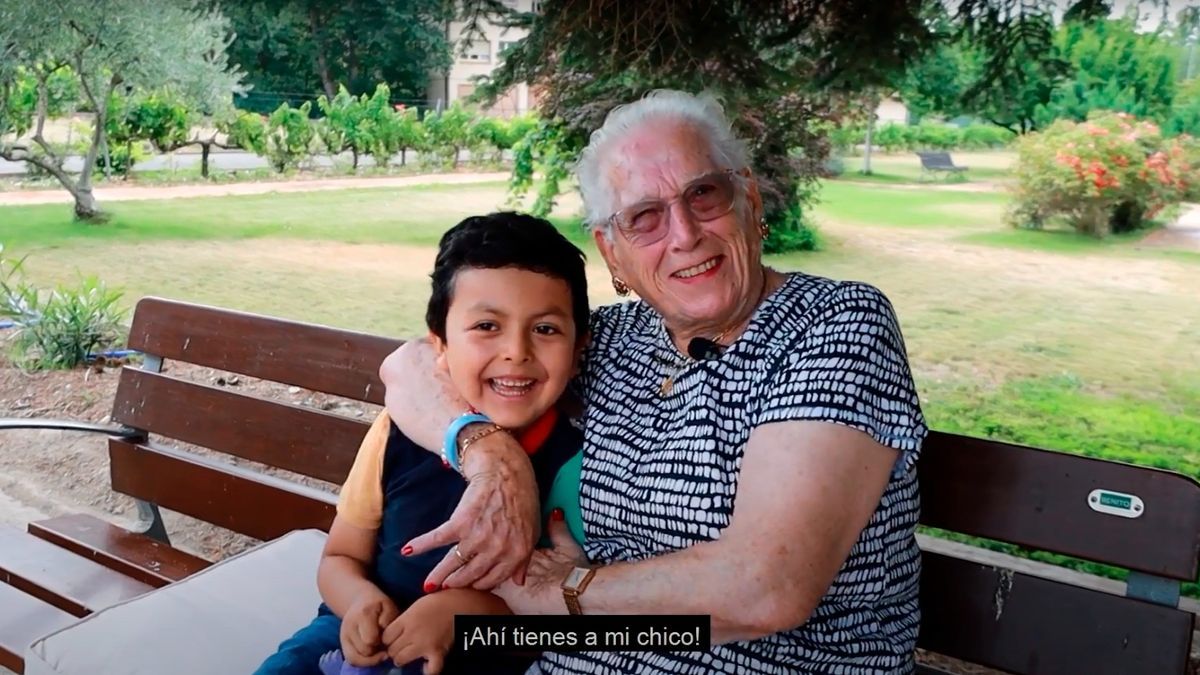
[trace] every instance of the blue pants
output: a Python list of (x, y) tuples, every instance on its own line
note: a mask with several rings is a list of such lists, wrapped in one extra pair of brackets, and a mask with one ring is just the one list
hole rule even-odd
[[(322, 605), (313, 621), (282, 643), (276, 652), (272, 655), (255, 671), (253, 675), (321, 675), (318, 663), (321, 656), (329, 652), (340, 649), (340, 630), (341, 620)], [(425, 660), (421, 659), (400, 669), (401, 675), (421, 675)]]
[(340, 649), (340, 630), (341, 620), (323, 605), (312, 622), (281, 643), (277, 651), (272, 655), (255, 671), (253, 675), (321, 675), (318, 663), (321, 656), (328, 652)]
[[(321, 656), (328, 652), (340, 649), (340, 632), (341, 620), (323, 604), (312, 622), (281, 643), (278, 649), (252, 675), (321, 675), (318, 663)], [(450, 675), (457, 673), (493, 673), (499, 675), (514, 675), (523, 673), (536, 658), (530, 656), (491, 655), (469, 658), (453, 651), (448, 657), (444, 672)], [(423, 675), (424, 659), (419, 659), (398, 669), (401, 675)]]

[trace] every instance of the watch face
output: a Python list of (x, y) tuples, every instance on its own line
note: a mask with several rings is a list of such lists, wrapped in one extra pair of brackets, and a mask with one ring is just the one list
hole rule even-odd
[(563, 583), (564, 588), (576, 589), (590, 570), (584, 568), (576, 567), (567, 575)]

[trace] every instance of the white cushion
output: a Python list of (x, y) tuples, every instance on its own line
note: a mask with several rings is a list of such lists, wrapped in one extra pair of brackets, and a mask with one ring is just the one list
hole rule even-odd
[(184, 580), (98, 612), (33, 643), (24, 654), (26, 675), (93, 675), (97, 673), (119, 673), (123, 675), (187, 675), (246, 674), (254, 671), (284, 640), (312, 620), (321, 601), (316, 584), (316, 572), (326, 534), (315, 530), (297, 531), (212, 566)]

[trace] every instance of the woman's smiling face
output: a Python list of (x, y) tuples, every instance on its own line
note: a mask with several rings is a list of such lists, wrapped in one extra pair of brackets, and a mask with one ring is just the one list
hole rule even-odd
[[(748, 303), (756, 303), (760, 288), (761, 239), (752, 217), (761, 212), (761, 201), (753, 178), (728, 171), (742, 168), (720, 166), (709, 150), (710, 145), (692, 126), (673, 121), (651, 122), (633, 131), (609, 150), (604, 173), (614, 200), (612, 212), (622, 211), (646, 203), (666, 203), (661, 239), (632, 237), (613, 224), (610, 239), (598, 228), (595, 240), (613, 275), (620, 278), (663, 316), (673, 332), (692, 333), (718, 328), (744, 312)], [(721, 177), (733, 181), (733, 208), (718, 217), (703, 220), (693, 217), (698, 208), (688, 208), (707, 193), (693, 191), (711, 189)]]

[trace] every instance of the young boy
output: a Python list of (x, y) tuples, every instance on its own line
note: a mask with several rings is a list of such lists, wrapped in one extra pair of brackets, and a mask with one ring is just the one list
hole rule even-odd
[[(583, 436), (554, 406), (574, 375), (587, 334), (589, 314), (583, 253), (546, 221), (526, 215), (504, 212), (466, 219), (446, 233), (439, 244), (426, 320), (442, 368), (471, 407), (517, 437), (529, 453), (545, 505), (561, 468), (576, 466)], [(318, 659), (339, 647), (348, 663), (358, 666), (379, 665), (397, 658), (400, 665), (425, 659), (430, 671), (440, 670), (451, 645), (454, 614), (509, 614), (503, 601), (489, 593), (465, 589), (425, 589), (425, 578), (450, 547), (418, 555), (405, 555), (402, 549), (409, 540), (446, 522), (467, 486), (463, 477), (440, 458), (409, 441), (383, 412), (369, 429), (343, 488), (319, 569), (318, 583), (324, 602), (313, 622), (284, 643), (256, 672), (263, 675), (320, 674)], [(529, 661), (515, 659), (508, 664), (491, 656), (486, 672), (523, 672)], [(569, 524), (578, 537), (577, 508), (567, 507)], [(577, 499), (577, 485), (565, 491)], [(479, 666), (460, 666), (475, 673)]]

